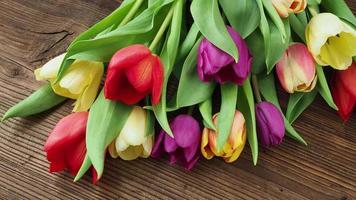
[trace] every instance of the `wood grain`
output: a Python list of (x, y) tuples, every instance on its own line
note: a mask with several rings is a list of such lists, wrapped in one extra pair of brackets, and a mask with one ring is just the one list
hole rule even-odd
[[(49, 112), (24, 119), (14, 119), (0, 124), (0, 199), (7, 199), (288, 199), (345, 200), (356, 199), (356, 113), (347, 124), (343, 124), (338, 117), (322, 100), (318, 99), (302, 116), (295, 124), (296, 128), (310, 144), (306, 147), (286, 138), (281, 146), (271, 149), (262, 149), (258, 164), (255, 168), (252, 164), (249, 148), (246, 148), (241, 158), (234, 164), (225, 164), (220, 158), (207, 161), (202, 159), (192, 172), (187, 172), (176, 166), (170, 166), (166, 161), (149, 159), (126, 162), (119, 160), (107, 159), (104, 176), (97, 186), (90, 184), (90, 174), (78, 183), (72, 183), (73, 178), (67, 173), (49, 174), (48, 163), (42, 149), (47, 136), (56, 123), (72, 110), (71, 101)], [(2, 116), (8, 108), (23, 99), (42, 84), (34, 79), (33, 70), (56, 55), (65, 51), (70, 42), (80, 33), (116, 8), (119, 4), (113, 0), (0, 0), (0, 7), (0, 97), (0, 115)], [(348, 0), (349, 5), (356, 11), (356, 0)]]

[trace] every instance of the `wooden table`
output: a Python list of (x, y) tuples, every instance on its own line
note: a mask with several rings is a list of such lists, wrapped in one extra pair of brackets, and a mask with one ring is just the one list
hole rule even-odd
[[(132, 162), (126, 162), (119, 160), (107, 159), (104, 175), (98, 185), (92, 185), (89, 174), (76, 184), (72, 182), (73, 178), (67, 173), (49, 174), (48, 169), (49, 164), (42, 149), (48, 134), (57, 122), (72, 110), (71, 101), (49, 112), (25, 119), (14, 119), (0, 124), (0, 199), (20, 199), (24, 198), (39, 199), (159, 199), (285, 199), (345, 200), (356, 199), (356, 112), (346, 126), (341, 122), (336, 113), (332, 110), (319, 98), (302, 116), (294, 125), (309, 143), (307, 147), (298, 144), (290, 139), (285, 139), (282, 145), (276, 148), (261, 151), (257, 167), (252, 166), (250, 151), (247, 146), (242, 156), (235, 164), (225, 164), (220, 158), (209, 161), (202, 159), (192, 172), (188, 172), (177, 166), (170, 166), (167, 162), (150, 159), (143, 159)], [(65, 51), (70, 42), (80, 33), (115, 9), (119, 4), (113, 0), (0, 0), (0, 115), (2, 116), (9, 107), (29, 95), (43, 83), (35, 81), (33, 71), (54, 56)], [(356, 0), (348, 0), (355, 12)]]

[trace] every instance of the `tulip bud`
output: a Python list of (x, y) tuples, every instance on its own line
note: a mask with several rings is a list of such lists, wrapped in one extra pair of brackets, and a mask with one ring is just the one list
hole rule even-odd
[(66, 70), (61, 80), (57, 83), (53, 83), (57, 77), (58, 72), (61, 64), (65, 56), (65, 53), (51, 60), (42, 67), (34, 71), (37, 80), (47, 80), (52, 82), (52, 87), (55, 93), (61, 96), (77, 100), (74, 107), (73, 112), (81, 112), (86, 111), (90, 108), (96, 97), (101, 81), (104, 71), (104, 65), (100, 62), (89, 61), (79, 60), (74, 61), (72, 65)]
[[(61, 119), (50, 134), (44, 146), (44, 150), (47, 154), (47, 159), (50, 163), (50, 172), (58, 172), (67, 169), (73, 176), (77, 174), (84, 160), (86, 153), (86, 142), (85, 144), (86, 127), (88, 116), (88, 112), (79, 112), (77, 113), (73, 113)], [(93, 169), (93, 182), (95, 183), (97, 180), (96, 172)]]
[(104, 87), (105, 96), (107, 99), (119, 101), (130, 105), (135, 104), (150, 94), (152, 95), (152, 104), (156, 104), (159, 103), (163, 85), (164, 75), (163, 65), (158, 56), (152, 54), (150, 50), (145, 45), (133, 45), (122, 49), (115, 53), (110, 62), (108, 68), (107, 75)]
[(218, 48), (204, 37), (199, 47), (198, 60), (198, 73), (201, 80), (207, 82), (213, 79), (219, 83), (232, 82), (237, 84), (241, 86), (248, 76), (249, 76), (251, 69), (252, 58), (246, 43), (238, 33), (234, 31), (231, 27), (226, 27), (236, 45), (238, 49), (239, 55), (239, 61), (236, 63), (233, 57)]
[(288, 17), (290, 13), (299, 13), (304, 11), (307, 5), (307, 0), (272, 0), (272, 3), (278, 13), (282, 18), (286, 18)]
[[(201, 147), (201, 151), (203, 155), (206, 159), (211, 159), (215, 156), (221, 157), (226, 161), (224, 162), (230, 163), (236, 161), (240, 155), (245, 145), (246, 141), (246, 126), (244, 117), (240, 111), (236, 110), (230, 134), (228, 138), (221, 151), (217, 151), (217, 137), (218, 133), (208, 128), (204, 128), (202, 138)], [(213, 122), (217, 127), (218, 118), (218, 114), (213, 115)]]
[(171, 137), (162, 129), (157, 138), (153, 148), (151, 156), (154, 158), (159, 158), (166, 154), (168, 155), (171, 164), (178, 162), (184, 167), (188, 170), (191, 170), (197, 162), (199, 158), (199, 148), (201, 136), (201, 130), (198, 122), (192, 117), (188, 115), (180, 115), (174, 118), (170, 124), (170, 127), (173, 133), (174, 138)]
[(352, 57), (356, 55), (356, 31), (351, 27), (336, 16), (330, 13), (322, 13), (313, 17), (310, 21), (306, 29), (306, 39), (309, 50), (319, 65), (325, 66), (329, 65), (335, 69), (339, 70), (343, 70), (348, 68), (352, 63)]
[(147, 111), (140, 107), (136, 106), (133, 109), (119, 135), (110, 145), (108, 149), (110, 154), (114, 158), (119, 157), (124, 160), (133, 160), (139, 158), (137, 157), (148, 158), (151, 153), (152, 148), (153, 144), (153, 133), (147, 133), (147, 115), (148, 115)]
[(335, 73), (332, 79), (332, 88), (331, 86), (333, 98), (339, 110), (338, 111), (340, 116), (343, 120), (345, 122), (348, 120), (352, 113), (356, 104), (356, 69), (356, 63), (353, 63), (347, 70), (339, 71), (335, 72)]
[(285, 91), (289, 93), (300, 92), (308, 92), (314, 89), (316, 85), (317, 79), (315, 75), (316, 71), (314, 60), (305, 45), (300, 43), (296, 43), (291, 45), (285, 52), (282, 57), (279, 61), (276, 66), (276, 71), (280, 82)]
[(276, 145), (280, 144), (282, 140), (285, 135), (285, 131), (284, 120), (282, 115), (279, 109), (274, 105), (268, 102), (262, 102), (256, 105), (256, 118), (258, 131), (259, 139), (261, 145), (267, 147)]

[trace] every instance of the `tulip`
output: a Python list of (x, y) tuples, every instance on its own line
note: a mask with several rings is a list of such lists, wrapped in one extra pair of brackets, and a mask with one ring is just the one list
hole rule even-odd
[(142, 107), (135, 106), (129, 116), (124, 126), (118, 136), (109, 146), (108, 150), (110, 154), (113, 158), (119, 157), (124, 160), (133, 160), (139, 158), (137, 157), (148, 158), (151, 153), (152, 148), (153, 144), (153, 133), (147, 133), (147, 123), (149, 123), (147, 120), (147, 115), (148, 115), (147, 111), (141, 108)]
[(60, 66), (64, 58), (65, 54), (56, 57), (48, 62), (42, 67), (34, 71), (37, 80), (47, 80), (52, 82), (52, 87), (55, 93), (61, 96), (77, 100), (74, 107), (73, 112), (80, 112), (87, 111), (91, 106), (95, 99), (97, 95), (98, 91), (104, 71), (104, 65), (100, 62), (89, 61), (81, 60), (77, 60), (73, 62), (70, 66), (65, 72), (62, 78), (56, 83), (53, 82), (57, 79), (57, 74), (60, 68)]
[(198, 63), (197, 68), (200, 79), (205, 82), (209, 82), (213, 79), (217, 82), (222, 84), (226, 82), (232, 82), (239, 85), (242, 85), (249, 75), (251, 70), (252, 58), (250, 52), (246, 43), (238, 33), (234, 31), (231, 27), (226, 27), (236, 45), (238, 49), (239, 55), (239, 61), (236, 63), (233, 57), (218, 48), (213, 44), (204, 38), (200, 44), (199, 48), (198, 59)]
[(300, 92), (308, 92), (314, 89), (317, 81), (315, 64), (312, 56), (309, 52), (306, 46), (300, 43), (296, 43), (291, 45), (285, 52), (282, 57), (279, 61), (276, 66), (276, 71), (280, 82), (285, 91), (289, 93)]
[(161, 62), (159, 57), (151, 53), (150, 49), (143, 45), (133, 45), (122, 49), (115, 53), (109, 64), (104, 89), (105, 98), (112, 100), (120, 101), (126, 104), (132, 105), (138, 102), (151, 93), (152, 97), (151, 101), (153, 105), (159, 103), (164, 79), (164, 74), (163, 65)]
[[(240, 111), (236, 110), (235, 113), (233, 122), (229, 136), (221, 151), (218, 151), (216, 146), (218, 133), (208, 128), (204, 128), (202, 138), (201, 147), (201, 151), (203, 155), (206, 159), (211, 159), (215, 156), (221, 157), (226, 161), (224, 162), (230, 163), (236, 161), (240, 155), (245, 145), (246, 141), (246, 126), (245, 119), (243, 115)], [(217, 125), (218, 119), (218, 114), (213, 115), (213, 121), (215, 125)]]
[(174, 136), (174, 138), (170, 137), (164, 130), (161, 130), (155, 142), (152, 152), (151, 156), (154, 158), (159, 158), (163, 156), (163, 154), (167, 154), (169, 158), (171, 164), (178, 162), (184, 167), (188, 170), (191, 170), (197, 162), (199, 158), (199, 149), (201, 134), (201, 130), (198, 122), (192, 117), (188, 115), (179, 115), (171, 121), (170, 126)]
[(307, 5), (307, 0), (272, 0), (272, 3), (278, 13), (282, 18), (286, 18), (288, 17), (290, 13), (299, 13), (304, 11)]
[(325, 66), (329, 65), (335, 69), (340, 70), (346, 69), (351, 65), (352, 61), (352, 57), (356, 55), (356, 31), (351, 27), (336, 16), (330, 13), (322, 13), (313, 17), (309, 23), (306, 29), (306, 38), (308, 47), (313, 56), (319, 65)]
[(256, 105), (256, 119), (257, 125), (260, 144), (265, 147), (267, 147), (277, 145), (281, 143), (285, 135), (285, 131), (284, 120), (282, 115), (280, 111), (276, 106), (271, 103), (267, 102), (262, 102)]
[(335, 103), (337, 106), (339, 110), (338, 111), (341, 118), (346, 122), (349, 118), (351, 115), (356, 104), (356, 63), (353, 63), (347, 70), (335, 72), (334, 76), (332, 79), (332, 92)]
[[(44, 149), (47, 154), (47, 159), (50, 163), (49, 171), (52, 173), (61, 171), (67, 168), (72, 175), (76, 175), (78, 172), (84, 160), (86, 153), (86, 142), (85, 144), (86, 127), (88, 116), (88, 112), (79, 112), (77, 113), (73, 113), (61, 119), (50, 134), (45, 144)], [(95, 183), (97, 180), (97, 176), (93, 167), (93, 182)]]

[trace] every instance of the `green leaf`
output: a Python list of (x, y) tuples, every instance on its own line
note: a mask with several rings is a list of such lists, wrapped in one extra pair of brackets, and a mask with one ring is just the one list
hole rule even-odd
[(293, 31), (298, 35), (300, 39), (305, 42), (306, 41), (305, 36), (305, 31), (306, 25), (301, 21), (299, 19), (296, 15), (292, 14), (291, 14), (289, 18), (290, 24)]
[(2, 121), (4, 121), (10, 118), (17, 117), (25, 117), (40, 113), (49, 109), (61, 103), (67, 99), (54, 93), (50, 84), (47, 84), (36, 91), (28, 97), (14, 106), (9, 109), (4, 115), (2, 119)]
[(216, 128), (213, 122), (212, 117), (213, 119), (212, 110), (212, 99), (210, 98), (205, 101), (199, 104), (199, 110), (203, 119), (204, 126), (215, 131), (216, 131)]
[(163, 62), (165, 74), (164, 75), (165, 78), (163, 86), (161, 100), (159, 104), (153, 106), (153, 110), (155, 114), (157, 120), (161, 126), (166, 132), (168, 134), (173, 137), (173, 134), (169, 125), (167, 114), (167, 87), (170, 75), (171, 75), (172, 69), (176, 60), (177, 55), (179, 46), (181, 32), (184, 0), (177, 0), (174, 5), (173, 17), (169, 35), (167, 41), (166, 45), (165, 45), (161, 54), (161, 58)]
[(181, 75), (182, 67), (185, 61), (187, 56), (190, 52), (191, 50), (194, 46), (199, 37), (200, 32), (199, 31), (198, 27), (193, 23), (190, 29), (183, 42), (179, 48), (178, 56), (177, 57), (177, 61), (175, 65), (173, 71), (173, 73), (178, 79)]
[(157, 1), (135, 18), (127, 24), (107, 33), (91, 39), (77, 41), (68, 49), (64, 60), (61, 66), (57, 77), (57, 81), (61, 79), (65, 71), (75, 59), (89, 60), (93, 61), (108, 62), (116, 51), (132, 44), (143, 44), (152, 40), (165, 17), (168, 11), (165, 8), (174, 1), (172, 0), (157, 0)]
[(322, 0), (321, 5), (325, 10), (325, 11), (330, 12), (345, 20), (354, 26), (355, 29), (356, 25), (356, 17), (345, 2), (344, 0)]
[(331, 107), (336, 110), (338, 110), (338, 109), (332, 97), (332, 95), (327, 82), (323, 69), (321, 66), (317, 65), (316, 69), (317, 69), (318, 84), (318, 88), (319, 92), (324, 99), (328, 104)]
[(320, 4), (322, 0), (308, 0), (308, 5), (319, 5)]
[[(277, 28), (280, 35), (283, 43), (285, 43), (289, 41), (289, 38), (287, 38), (287, 31), (284, 23), (274, 7), (271, 1), (272, 0), (262, 0), (263, 4), (264, 7), (272, 20), (272, 21)], [(273, 39), (272, 40), (273, 42)], [(272, 46), (273, 48), (273, 45)]]
[(109, 144), (117, 137), (124, 125), (128, 117), (132, 110), (132, 106), (128, 106), (116, 101), (112, 101), (105, 99), (104, 92), (102, 91), (92, 106), (89, 112), (89, 116), (87, 124), (86, 142), (87, 152), (88, 156), (97, 172), (99, 178), (101, 177), (104, 169), (104, 162), (106, 149)]
[(261, 17), (261, 19), (259, 27), (261, 31), (262, 35), (264, 39), (264, 47), (265, 52), (264, 54), (266, 59), (269, 55), (269, 53), (268, 52), (270, 48), (271, 44), (271, 40), (270, 29), (268, 21), (266, 16), (264, 12), (264, 8), (263, 5), (262, 0), (256, 0), (257, 4), (258, 5)]
[(286, 119), (290, 122), (292, 123), (304, 112), (307, 107), (309, 107), (314, 100), (318, 92), (316, 89), (315, 89), (310, 92), (306, 93), (299, 93), (291, 94), (289, 98), (288, 103), (286, 115)]
[(263, 72), (266, 72), (265, 58), (264, 45), (264, 40), (262, 35), (259, 29), (255, 30), (250, 36), (246, 38), (246, 41), (248, 45), (251, 52), (253, 58), (252, 67), (252, 73), (255, 74), (259, 74)]
[(252, 154), (252, 157), (254, 165), (256, 165), (258, 160), (258, 141), (256, 128), (255, 109), (255, 105), (253, 93), (251, 85), (250, 80), (246, 80), (243, 86), (242, 85), (243, 91), (244, 92), (239, 92), (238, 103), (238, 107), (239, 109), (243, 114), (246, 120), (247, 128), (247, 134), (248, 142), (249, 142)]
[(220, 112), (218, 117), (217, 132), (218, 132), (217, 137), (217, 150), (218, 152), (222, 150), (230, 134), (234, 118), (234, 114), (236, 109), (237, 98), (238, 92), (238, 87), (236, 84), (230, 83), (226, 83), (221, 85), (221, 105)]
[(88, 155), (89, 154), (86, 154), (83, 162), (80, 169), (79, 170), (75, 178), (74, 177), (74, 182), (75, 182), (79, 181), (90, 168), (92, 164), (92, 163)]
[[(264, 75), (260, 77), (259, 82), (260, 91), (265, 100), (275, 105), (281, 112), (283, 114), (282, 110), (279, 103), (275, 85), (275, 79), (273, 73), (272, 73), (268, 75)], [(285, 127), (287, 132), (287, 136), (288, 136), (297, 141), (305, 145), (308, 145), (305, 141), (296, 130), (292, 127), (291, 123), (287, 120), (285, 116), (283, 115)]]
[(118, 26), (125, 17), (127, 15), (134, 4), (136, 0), (126, 0), (119, 7), (108, 16), (103, 19), (84, 32), (82, 33), (77, 37), (75, 39), (70, 45), (68, 49), (69, 49), (78, 41), (90, 39), (95, 37), (99, 34), (108, 30), (110, 30)]
[(186, 107), (198, 104), (210, 98), (211, 98), (216, 85), (214, 82), (210, 82), (206, 83), (201, 81), (198, 75), (196, 66), (197, 60), (198, 49), (201, 39), (199, 39), (191, 50), (184, 63), (177, 91), (176, 97), (170, 102), (169, 109), (171, 111), (176, 110), (183, 107)]
[(291, 37), (289, 21), (287, 20), (283, 20), (286, 31), (287, 36), (286, 37), (287, 39), (283, 41), (280, 34), (279, 30), (274, 24), (270, 22), (269, 24), (270, 30), (270, 38), (271, 42), (268, 50), (267, 51), (266, 58), (267, 72), (270, 73), (278, 62), (289, 45), (290, 35)]
[(191, 13), (193, 17), (194, 21), (198, 27), (200, 31), (204, 36), (206, 38), (217, 47), (230, 55), (234, 58), (237, 63), (238, 61), (238, 50), (235, 44), (227, 30), (223, 19), (220, 13), (219, 9), (218, 0), (194, 0), (191, 4)]
[(235, 1), (227, 0), (220, 0), (219, 2), (229, 22), (234, 29), (239, 32), (240, 35), (244, 38), (248, 37), (258, 26), (260, 22), (261, 18), (259, 11), (258, 5), (257, 5), (256, 1), (250, 0), (233, 0)]

